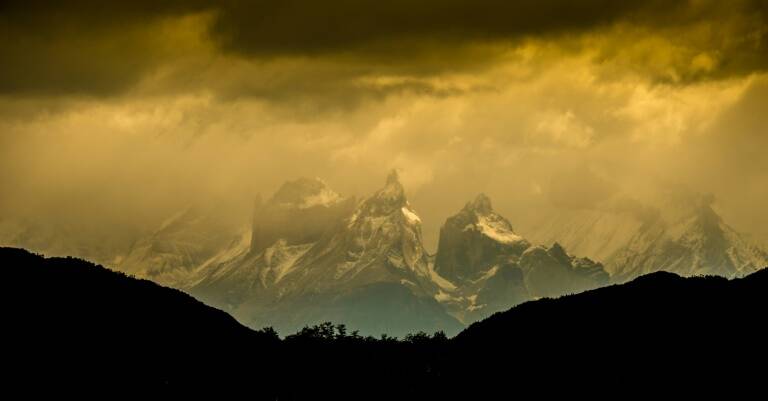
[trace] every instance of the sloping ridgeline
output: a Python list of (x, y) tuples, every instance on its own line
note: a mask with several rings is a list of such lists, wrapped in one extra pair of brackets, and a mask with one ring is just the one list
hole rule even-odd
[(449, 365), (444, 373), (447, 378), (470, 380), (498, 376), (499, 372), (485, 363), (489, 355), (503, 363), (505, 375), (523, 380), (554, 376), (560, 385), (583, 389), (593, 383), (595, 390), (610, 387), (625, 389), (663, 389), (669, 386), (701, 391), (714, 386), (726, 386), (736, 391), (759, 377), (764, 380), (768, 350), (768, 333), (765, 318), (768, 306), (768, 268), (739, 279), (705, 276), (683, 278), (673, 273), (657, 272), (642, 276), (626, 284), (615, 285), (557, 299), (544, 299), (523, 304), (473, 324), (453, 339), (454, 359), (470, 369)]
[[(139, 280), (78, 259), (68, 258), (44, 258), (20, 249), (0, 248), (0, 265), (2, 269), (2, 307), (4, 319), (3, 362), (6, 368), (5, 378), (11, 377), (10, 383), (31, 382), (33, 390), (56, 384), (76, 388), (103, 386), (122, 388), (134, 386), (237, 382), (267, 369), (255, 363), (276, 351), (280, 341), (274, 334), (254, 331), (243, 326), (228, 314), (205, 305), (180, 291), (163, 287), (146, 280)], [(233, 369), (232, 361), (248, 360), (255, 361), (248, 371)]]
[(122, 275), (77, 259), (45, 259), (20, 249), (0, 249), (0, 265), (3, 273), (2, 304), (5, 325), (3, 343), (4, 384), (33, 384), (26, 389), (50, 389), (54, 383), (76, 388), (108, 385), (115, 390), (157, 385), (173, 392), (246, 391), (250, 399), (456, 399), (485, 399), (485, 394), (522, 395), (534, 390), (539, 396), (624, 390), (667, 390), (668, 386), (702, 392), (714, 386), (736, 390), (757, 385), (765, 370), (766, 348), (765, 308), (768, 302), (768, 271), (762, 270), (742, 279), (684, 278), (668, 273), (656, 273), (622, 284), (555, 299), (528, 302), (474, 324), (451, 340), (439, 335), (416, 334), (400, 339), (363, 337), (330, 324), (306, 328), (281, 340), (270, 330), (253, 331), (240, 325), (231, 316), (202, 304), (183, 293)]
[[(376, 339), (346, 332), (343, 327), (326, 324), (309, 328), (282, 340), (271, 330), (253, 331), (222, 311), (209, 307), (180, 291), (135, 278), (75, 258), (44, 258), (21, 249), (0, 248), (0, 270), (3, 278), (0, 299), (3, 319), (1, 388), (23, 390), (23, 394), (65, 389), (84, 390), (110, 390), (106, 394), (130, 390), (159, 389), (164, 393), (200, 395), (210, 392), (214, 396), (245, 394), (248, 399), (311, 399), (368, 398), (431, 389), (429, 362), (440, 359), (448, 340), (443, 336), (417, 336), (406, 342), (387, 337)], [(365, 396), (362, 387), (386, 380), (388, 385)]]

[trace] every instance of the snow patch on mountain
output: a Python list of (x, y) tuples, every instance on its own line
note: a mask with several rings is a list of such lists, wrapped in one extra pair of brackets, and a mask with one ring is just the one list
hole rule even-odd
[(454, 291), (458, 288), (456, 286), (448, 280), (439, 275), (434, 269), (434, 264), (431, 262), (428, 266), (428, 275), (431, 280), (441, 289), (449, 291)]
[(197, 269), (204, 269), (208, 266), (229, 261), (248, 251), (250, 244), (251, 233), (247, 230), (242, 230), (239, 236), (234, 241), (232, 245), (223, 249), (203, 262)]
[(400, 209), (405, 217), (410, 224), (421, 224), (421, 220), (408, 206), (404, 206)]
[(277, 284), (296, 267), (296, 261), (308, 251), (312, 246), (312, 244), (304, 244), (292, 246), (288, 246), (285, 240), (279, 240), (275, 245), (269, 248), (264, 251), (264, 260), (266, 267), (263, 271), (263, 278), (270, 274), (272, 278), (272, 283)]
[(477, 229), (484, 235), (492, 239), (501, 243), (508, 244), (523, 241), (523, 238), (511, 231), (511, 228), (503, 220), (487, 216), (478, 216), (478, 221), (473, 225), (469, 225), (464, 229)]

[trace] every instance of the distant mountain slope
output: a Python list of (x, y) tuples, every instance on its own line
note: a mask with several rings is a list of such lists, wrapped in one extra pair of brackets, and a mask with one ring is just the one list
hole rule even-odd
[(526, 231), (532, 238), (545, 243), (557, 241), (573, 252), (589, 256), (603, 263), (615, 282), (623, 282), (648, 273), (663, 270), (686, 276), (712, 274), (728, 277), (737, 277), (752, 273), (768, 263), (768, 252), (728, 225), (712, 207), (711, 200), (702, 195), (680, 191), (667, 191), (652, 206), (633, 205), (632, 209), (620, 204), (609, 205), (603, 210), (588, 210), (564, 211), (551, 215), (546, 221), (530, 226)]
[(250, 232), (245, 225), (239, 227), (223, 223), (210, 214), (198, 208), (187, 208), (166, 219), (157, 229), (133, 243), (125, 256), (116, 267), (125, 272), (176, 288), (184, 288), (195, 268), (212, 259), (220, 258), (222, 251), (241, 246), (249, 246)]
[(627, 280), (662, 269), (686, 276), (707, 274), (728, 277), (744, 276), (764, 267), (768, 260), (768, 253), (752, 243), (723, 221), (707, 202), (699, 199), (689, 204), (679, 218), (671, 221), (665, 221), (660, 217), (645, 223), (623, 248), (610, 259), (617, 280)]
[[(3, 277), (2, 300), (4, 363), (19, 375), (29, 378), (66, 379), (68, 387), (90, 386), (108, 383), (134, 386), (153, 385), (175, 386), (203, 380), (213, 384), (240, 380), (246, 372), (210, 370), (210, 366), (224, 365), (236, 358), (256, 358), (257, 347), (263, 357), (279, 344), (276, 337), (246, 328), (225, 312), (212, 308), (177, 290), (166, 288), (146, 280), (138, 280), (81, 260), (69, 258), (44, 258), (20, 249), (0, 248), (0, 265)], [(262, 371), (256, 366), (248, 375)]]

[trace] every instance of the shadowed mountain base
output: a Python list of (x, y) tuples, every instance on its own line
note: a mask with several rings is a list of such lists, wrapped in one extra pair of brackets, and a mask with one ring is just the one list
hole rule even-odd
[(306, 328), (281, 340), (271, 330), (251, 331), (223, 312), (204, 305), (185, 294), (74, 259), (43, 258), (18, 249), (1, 248), (0, 259), (3, 274), (2, 303), (4, 322), (3, 357), (4, 383), (37, 391), (60, 387), (86, 389), (108, 386), (114, 389), (160, 387), (175, 393), (246, 391), (252, 399), (422, 399), (478, 397), (487, 393), (517, 395), (530, 390), (540, 395), (602, 393), (615, 390), (654, 391), (669, 385), (698, 392), (715, 387), (742, 389), (763, 372), (766, 355), (764, 313), (768, 298), (768, 271), (760, 271), (742, 279), (682, 278), (670, 273), (651, 274), (627, 283), (565, 297), (528, 302), (470, 326), (455, 338), (419, 333), (401, 339), (363, 337), (328, 323)]

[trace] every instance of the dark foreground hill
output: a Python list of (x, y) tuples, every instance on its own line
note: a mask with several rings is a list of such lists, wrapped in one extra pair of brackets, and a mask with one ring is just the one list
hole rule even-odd
[[(684, 278), (672, 273), (658, 272), (642, 276), (626, 284), (611, 286), (557, 299), (545, 299), (526, 303), (473, 324), (453, 339), (454, 358), (463, 364), (480, 367), (470, 372), (473, 377), (496, 374), (484, 361), (487, 354), (512, 363), (504, 370), (515, 377), (537, 377), (535, 372), (560, 377), (565, 381), (583, 386), (593, 380), (600, 383), (599, 388), (610, 386), (635, 389), (664, 388), (671, 385), (702, 389), (724, 385), (736, 390), (765, 375), (768, 362), (768, 330), (765, 318), (768, 314), (768, 269), (763, 269), (744, 278), (730, 280), (715, 276)], [(467, 379), (467, 370), (449, 368), (449, 375)]]
[(179, 291), (163, 287), (146, 280), (139, 280), (78, 259), (68, 258), (43, 258), (20, 249), (0, 248), (0, 262), (2, 278), (3, 352), (6, 371), (17, 380), (45, 385), (54, 383), (75, 388), (99, 385), (175, 385), (185, 383), (217, 383), (244, 378), (247, 373), (229, 369), (230, 362), (242, 358), (253, 358), (264, 349), (272, 349), (280, 341), (275, 335), (248, 329), (226, 313), (210, 307)]
[(72, 258), (43, 258), (18, 249), (0, 248), (0, 267), (2, 272), (3, 362), (2, 384), (34, 391), (64, 388), (108, 388), (119, 391), (156, 387), (168, 392), (199, 394), (204, 391), (239, 392), (249, 399), (447, 399), (519, 398), (533, 391), (538, 395), (606, 393), (616, 389), (635, 392), (666, 389), (670, 385), (702, 391), (713, 387), (741, 389), (766, 372), (766, 344), (765, 313), (768, 297), (768, 271), (760, 271), (743, 279), (699, 278), (684, 279), (669, 273), (655, 273), (623, 285), (608, 287), (558, 299), (531, 301), (472, 325), (452, 340), (440, 335), (415, 334), (402, 339), (363, 337), (330, 324), (307, 328), (282, 340), (271, 330), (251, 331), (223, 312), (204, 305), (185, 294)]

